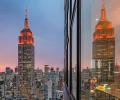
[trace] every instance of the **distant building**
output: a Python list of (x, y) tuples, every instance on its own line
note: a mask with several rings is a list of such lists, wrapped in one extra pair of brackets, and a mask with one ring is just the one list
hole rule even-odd
[(2, 100), (3, 97), (4, 99), (4, 81), (2, 80), (0, 80), (0, 100)]
[(87, 81), (91, 78), (91, 74), (90, 69), (86, 68), (88, 69), (83, 69), (81, 73), (81, 81), (85, 83), (85, 82), (89, 82)]
[(41, 69), (38, 69), (34, 70), (34, 76), (33, 77), (34, 79), (32, 83), (33, 85), (32, 84), (33, 89), (32, 87), (32, 93), (34, 94), (32, 94), (34, 98), (34, 99), (38, 99), (43, 100), (45, 99), (44, 94), (44, 83), (45, 85), (44, 81), (43, 72)]
[(47, 73), (51, 70), (50, 69), (49, 65), (44, 65), (44, 72)]
[(118, 83), (119, 85), (120, 81), (120, 65), (116, 65), (115, 68), (114, 75), (114, 79), (115, 83)]
[(45, 100), (48, 100), (48, 82), (44, 83), (44, 96)]
[(47, 82), (48, 90), (48, 100), (51, 99), (52, 100), (52, 80), (50, 80)]
[(13, 71), (10, 67), (6, 67), (6, 74), (10, 74), (14, 72)]
[(0, 73), (0, 100), (2, 100), (3, 99), (5, 94), (4, 89), (5, 89), (4, 84), (4, 76), (5, 74), (4, 73)]
[(44, 83), (41, 79), (41, 81), (36, 81), (35, 87), (36, 85), (34, 95), (35, 98), (33, 99), (44, 100), (45, 100), (44, 93), (45, 92), (44, 89)]
[(59, 76), (57, 81), (56, 79), (57, 83), (57, 90), (62, 91), (63, 91), (63, 87), (64, 79), (64, 72), (63, 71), (59, 71)]
[(24, 27), (22, 31), (20, 32), (18, 42), (18, 69), (19, 79), (19, 83), (20, 95), (21, 95), (29, 99), (30, 100), (31, 100), (31, 88), (32, 76), (34, 68), (34, 39), (32, 33), (32, 32), (29, 27), (28, 24), (28, 19), (26, 14), (24, 22)]
[(48, 87), (48, 99), (52, 100), (56, 100), (56, 96), (57, 96), (56, 92), (57, 86), (56, 77), (56, 73), (54, 69), (52, 67), (49, 74)]
[(13, 72), (12, 73), (8, 73), (9, 71), (12, 72), (10, 70), (12, 69), (8, 68), (7, 69), (8, 72), (0, 73), (0, 93), (2, 93), (3, 97), (7, 99), (5, 100), (7, 100), (13, 97), (13, 98), (18, 96), (19, 92), (18, 91), (18, 83), (17, 78), (18, 80), (18, 75)]
[(61, 100), (63, 97), (63, 91), (57, 90), (56, 89), (57, 99), (55, 100)]
[(16, 66), (15, 69), (15, 73), (18, 73), (18, 66)]
[(43, 79), (43, 71), (40, 69), (36, 69), (35, 72), (36, 76), (35, 74), (35, 78), (39, 81)]
[(101, 15), (100, 19), (97, 24), (96, 27), (95, 31), (93, 35), (93, 60), (95, 65), (92, 66), (95, 66), (97, 72), (99, 72), (98, 69), (100, 69), (100, 74), (99, 74), (100, 76), (97, 75), (97, 79), (101, 82), (113, 82), (114, 80), (114, 76), (115, 60), (115, 42), (114, 27), (113, 29), (112, 24), (111, 22), (107, 20), (106, 15), (106, 11), (105, 7), (104, 2), (102, 4)]
[(63, 91), (63, 84), (64, 80), (63, 77), (60, 77), (58, 81), (57, 82), (57, 90)]

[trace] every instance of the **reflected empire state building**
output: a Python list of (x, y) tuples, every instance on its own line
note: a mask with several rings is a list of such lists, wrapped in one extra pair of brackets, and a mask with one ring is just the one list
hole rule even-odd
[(21, 31), (19, 35), (18, 46), (18, 66), (19, 82), (19, 88), (20, 96), (22, 96), (28, 99), (28, 100), (32, 100), (30, 99), (31, 93), (31, 88), (32, 76), (34, 68), (34, 39), (32, 33), (32, 32), (29, 28), (28, 24), (27, 11), (26, 13), (24, 23), (24, 27), (22, 31)]
[(103, 82), (103, 83), (108, 82), (113, 82), (114, 80), (114, 75), (115, 59), (115, 44), (114, 29), (111, 22), (107, 20), (106, 15), (106, 11), (105, 7), (104, 0), (102, 2), (101, 15), (100, 19), (97, 24), (95, 30), (94, 34), (93, 35), (93, 50), (92, 48), (93, 56), (92, 54), (94, 64), (96, 71), (97, 74), (96, 75), (97, 78), (100, 83)]

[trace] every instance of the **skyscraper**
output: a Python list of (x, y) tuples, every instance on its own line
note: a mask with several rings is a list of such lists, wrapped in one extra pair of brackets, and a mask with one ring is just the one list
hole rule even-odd
[(19, 85), (20, 95), (21, 95), (29, 99), (30, 100), (31, 91), (31, 87), (32, 83), (31, 85), (32, 80), (32, 76), (34, 68), (34, 39), (32, 33), (32, 32), (29, 27), (28, 23), (27, 12), (26, 13), (24, 23), (24, 27), (22, 31), (20, 32), (18, 42), (18, 67), (19, 81)]
[(101, 12), (101, 16), (96, 26), (95, 31), (93, 35), (93, 59), (97, 73), (97, 77), (99, 82), (110, 82), (114, 80), (114, 74), (115, 58), (115, 44), (114, 29), (111, 22), (107, 20), (106, 15), (106, 11), (105, 7), (104, 0), (103, 0), (102, 5)]

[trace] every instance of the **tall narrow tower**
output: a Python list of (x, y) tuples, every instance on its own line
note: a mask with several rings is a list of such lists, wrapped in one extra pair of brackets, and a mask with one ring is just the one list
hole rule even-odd
[(102, 2), (101, 15), (99, 20), (96, 26), (95, 31), (93, 35), (93, 59), (97, 73), (97, 77), (100, 83), (101, 82), (113, 82), (114, 80), (114, 75), (115, 59), (115, 45), (114, 28), (112, 26), (111, 22), (107, 20), (106, 16), (106, 12), (105, 7), (104, 0), (102, 0)]
[(31, 90), (31, 86), (32, 76), (34, 68), (34, 39), (32, 33), (32, 31), (30, 29), (28, 24), (27, 11), (26, 11), (24, 23), (24, 27), (22, 31), (20, 32), (18, 42), (18, 67), (19, 81), (19, 85), (20, 95), (21, 95), (25, 97), (29, 99), (27, 100), (30, 100)]

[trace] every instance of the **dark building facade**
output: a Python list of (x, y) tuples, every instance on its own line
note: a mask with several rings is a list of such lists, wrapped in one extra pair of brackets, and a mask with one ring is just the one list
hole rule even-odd
[(96, 69), (97, 73), (96, 77), (97, 77), (99, 82), (101, 83), (102, 82), (113, 82), (114, 80), (114, 75), (115, 59), (115, 44), (114, 29), (111, 22), (107, 20), (106, 15), (106, 13), (104, 1), (102, 2), (101, 15), (101, 16), (96, 26), (95, 31), (93, 35), (93, 58), (94, 66)]
[(32, 76), (34, 68), (34, 39), (32, 33), (33, 32), (29, 29), (28, 25), (28, 21), (27, 16), (25, 16), (24, 25), (24, 27), (22, 31), (20, 32), (18, 42), (18, 67), (19, 81), (19, 85), (20, 95), (21, 95), (29, 99), (30, 100), (31, 90), (31, 86)]

